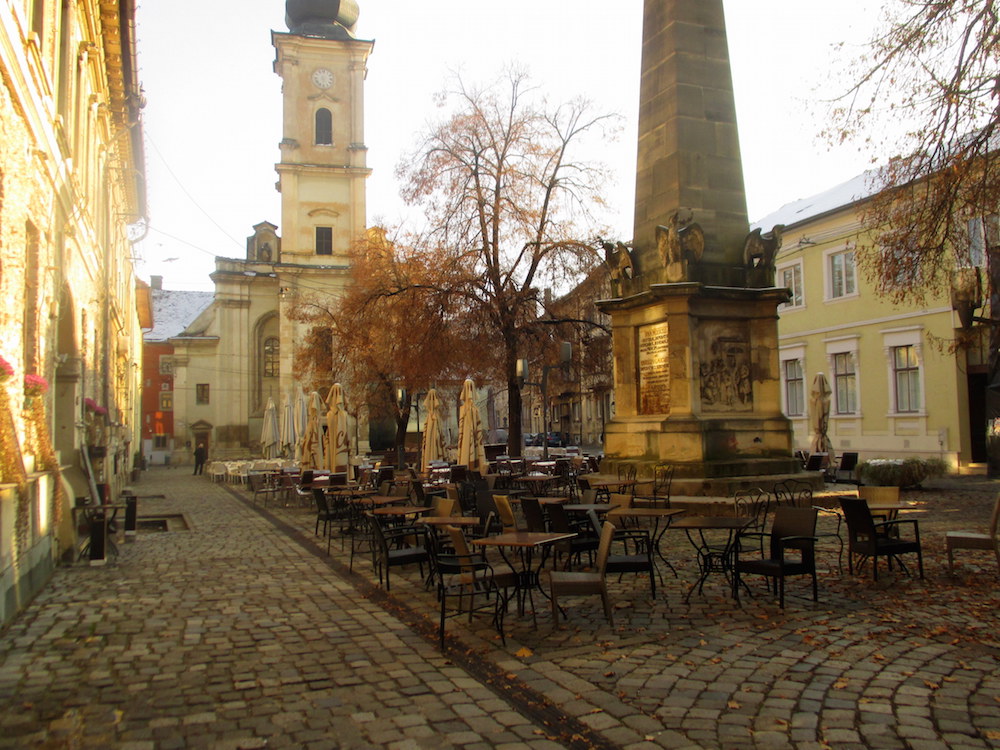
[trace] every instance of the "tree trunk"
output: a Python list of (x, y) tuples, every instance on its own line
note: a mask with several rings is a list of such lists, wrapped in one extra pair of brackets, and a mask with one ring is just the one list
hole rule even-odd
[(507, 389), (508, 399), (508, 440), (507, 445), (508, 455), (512, 457), (520, 457), (522, 453), (523, 438), (522, 411), (522, 393), (516, 377), (517, 367), (517, 351), (516, 340), (512, 341), (512, 337), (505, 336)]
[(397, 453), (398, 461), (397, 465), (399, 469), (405, 468), (405, 447), (408, 424), (410, 419), (411, 403), (412, 396), (407, 392), (404, 403), (398, 409), (396, 413), (396, 431), (395, 446)]
[(1000, 476), (1000, 246), (995, 240), (988, 243), (987, 260), (987, 267), (989, 302), (989, 349), (988, 356), (989, 370), (986, 395), (986, 416), (985, 423), (988, 464), (987, 465), (988, 476), (995, 478)]

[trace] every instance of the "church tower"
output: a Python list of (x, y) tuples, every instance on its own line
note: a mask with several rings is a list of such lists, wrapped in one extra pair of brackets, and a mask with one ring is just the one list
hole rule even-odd
[(374, 43), (353, 36), (359, 13), (356, 0), (286, 0), (287, 33), (271, 32), (276, 54), (274, 70), (282, 79), (283, 123), (277, 188), (281, 194), (281, 241), (275, 267), (281, 298), (281, 382), (283, 390), (291, 385), (294, 348), (304, 332), (286, 316), (286, 307), (303, 296), (337, 294), (347, 283), (349, 250), (365, 229), (366, 211), (367, 150), (364, 138), (364, 84), (367, 60)]

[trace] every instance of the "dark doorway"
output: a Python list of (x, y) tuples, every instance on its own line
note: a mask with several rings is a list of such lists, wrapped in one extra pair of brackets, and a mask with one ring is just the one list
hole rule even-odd
[(211, 431), (195, 431), (194, 434), (195, 441), (192, 450), (192, 454), (195, 447), (199, 444), (203, 444), (206, 449), (206, 456), (211, 457), (210, 439)]
[(971, 462), (976, 463), (986, 463), (988, 459), (986, 441), (986, 391), (988, 380), (988, 374), (984, 372), (970, 372), (968, 376), (968, 391), (970, 442)]

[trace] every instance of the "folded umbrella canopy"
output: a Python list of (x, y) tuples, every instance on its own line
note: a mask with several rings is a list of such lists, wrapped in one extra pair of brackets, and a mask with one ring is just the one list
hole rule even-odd
[(328, 468), (332, 473), (347, 472), (349, 460), (348, 421), (342, 386), (338, 383), (332, 386), (328, 395), (327, 402), (328, 410), (326, 414), (327, 430), (326, 438), (327, 444), (326, 449)]
[(281, 438), (279, 429), (277, 409), (272, 398), (269, 397), (264, 412), (263, 423), (261, 437), (262, 454), (264, 458), (269, 459), (277, 458), (280, 452), (280, 440)]
[(481, 419), (478, 408), (475, 402), (475, 384), (470, 378), (464, 382), (461, 396), (459, 416), (459, 434), (457, 463), (468, 467), (469, 471), (478, 471), (483, 474), (487, 473), (488, 465), (486, 457)]
[(294, 407), (293, 401), (294, 397), (291, 391), (283, 400), (279, 428), (279, 442), (280, 454), (286, 458), (294, 458), (296, 449), (297, 437), (293, 415)]
[(302, 459), (302, 439), (305, 432), (308, 415), (308, 400), (300, 384), (296, 385), (294, 391), (293, 402), (293, 420), (295, 440), (295, 453), (294, 457), (297, 461)]
[(445, 441), (442, 429), (442, 423), (440, 411), (440, 400), (435, 389), (431, 388), (428, 392), (424, 402), (427, 413), (427, 418), (422, 438), (421, 449), (421, 471), (426, 474), (430, 471), (430, 463), (434, 461), (443, 461), (447, 460)]

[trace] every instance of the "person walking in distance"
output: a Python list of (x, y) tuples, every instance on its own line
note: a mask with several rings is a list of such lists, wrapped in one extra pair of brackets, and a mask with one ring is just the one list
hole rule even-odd
[(194, 452), (194, 475), (203, 474), (204, 465), (207, 458), (207, 451), (203, 444), (199, 443)]

